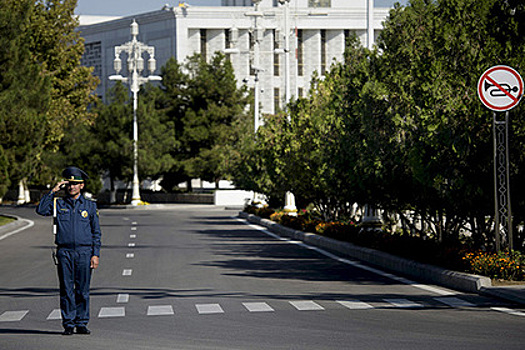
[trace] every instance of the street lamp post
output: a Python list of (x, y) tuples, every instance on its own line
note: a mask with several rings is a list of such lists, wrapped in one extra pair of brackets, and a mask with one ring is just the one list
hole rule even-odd
[[(285, 73), (285, 106), (288, 106), (291, 98), (290, 87), (290, 26), (289, 19), (290, 15), (289, 10), (289, 6), (290, 0), (279, 0), (279, 3), (284, 7), (284, 11), (283, 15), (284, 19), (284, 31), (283, 29), (284, 37)], [(285, 195), (285, 205), (283, 209), (290, 215), (296, 215), (297, 211), (297, 208), (295, 204), (295, 197), (291, 191), (287, 191)], [(288, 112), (288, 121), (291, 122), (291, 117)]]
[[(139, 31), (139, 27), (134, 19), (131, 28), (131, 32), (132, 40), (122, 45), (115, 47), (115, 51), (114, 68), (117, 74), (109, 76), (109, 80), (120, 81), (129, 85), (133, 96), (133, 174), (133, 180), (132, 199), (131, 204), (135, 206), (141, 203), (139, 187), (138, 166), (138, 135), (137, 112), (138, 93), (141, 85), (150, 81), (159, 81), (163, 79), (159, 76), (151, 75), (144, 77), (141, 74), (144, 69), (144, 60), (141, 55), (145, 52), (149, 55), (148, 64), (148, 70), (152, 75), (156, 68), (156, 62), (154, 56), (154, 47), (145, 45), (137, 40)], [(127, 65), (129, 76), (125, 77), (119, 74), (122, 68), (122, 63), (120, 56), (123, 51), (128, 54)]]
[(260, 65), (260, 42), (262, 41), (264, 30), (261, 26), (262, 19), (258, 21), (258, 18), (263, 17), (263, 13), (259, 9), (259, 4), (262, 0), (253, 0), (255, 7), (255, 11), (246, 13), (245, 15), (254, 18), (254, 23), (252, 28), (253, 42), (253, 58), (251, 68), (254, 72), (254, 128), (256, 133), (260, 124), (259, 99), (260, 95), (259, 78), (259, 73), (265, 71)]

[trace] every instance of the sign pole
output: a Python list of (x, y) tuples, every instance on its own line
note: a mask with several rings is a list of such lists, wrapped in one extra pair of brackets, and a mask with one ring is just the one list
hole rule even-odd
[[(515, 107), (520, 102), (521, 98), (524, 94), (524, 85), (523, 80), (518, 72), (512, 68), (504, 65), (494, 66), (485, 71), (479, 79), (477, 89), (480, 100), (486, 107), (493, 111), (494, 163), (494, 182), (495, 204), (494, 226), (496, 251), (500, 252), (503, 239), (511, 253), (513, 249), (513, 235), (511, 205), (510, 188), (509, 161), (509, 110)], [(505, 112), (504, 120), (498, 120), (497, 116), (497, 112)]]
[(509, 250), (513, 249), (512, 219), (511, 208), (510, 187), (509, 164), (509, 143), (508, 138), (509, 114), (507, 110), (504, 121), (498, 120), (496, 112), (493, 113), (494, 121), (494, 177), (495, 199), (495, 226), (496, 250), (500, 252), (502, 238), (506, 240)]

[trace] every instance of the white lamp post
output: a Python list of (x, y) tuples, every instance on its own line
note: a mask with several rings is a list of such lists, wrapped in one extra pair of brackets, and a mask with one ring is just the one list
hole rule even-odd
[[(289, 103), (291, 98), (290, 87), (290, 42), (289, 5), (290, 0), (279, 0), (279, 3), (284, 6), (284, 11), (283, 15), (284, 19), (284, 44), (285, 66), (285, 105), (287, 106)], [(297, 211), (297, 208), (295, 204), (295, 198), (292, 192), (287, 191), (285, 195), (285, 205), (283, 209), (290, 215), (296, 215)], [(290, 123), (291, 118), (288, 113), (288, 120)]]
[[(139, 187), (138, 166), (138, 136), (137, 109), (138, 93), (141, 85), (149, 81), (159, 81), (163, 79), (160, 76), (150, 75), (144, 78), (141, 74), (144, 69), (144, 60), (142, 55), (145, 51), (149, 55), (148, 64), (148, 70), (152, 75), (156, 68), (156, 62), (154, 56), (154, 47), (145, 45), (137, 40), (139, 31), (139, 27), (134, 19), (131, 28), (131, 32), (132, 40), (122, 45), (115, 47), (115, 51), (114, 68), (117, 74), (109, 76), (110, 80), (122, 81), (123, 83), (128, 84), (133, 95), (133, 159), (134, 163), (133, 168), (134, 175), (133, 176), (132, 205), (139, 205), (141, 202)], [(129, 77), (124, 77), (119, 74), (122, 68), (122, 63), (120, 56), (122, 52), (126, 52), (128, 56), (127, 63)]]
[(259, 11), (259, 4), (262, 0), (252, 0), (255, 6), (255, 11), (246, 13), (245, 15), (254, 18), (254, 23), (252, 29), (252, 33), (254, 42), (253, 51), (253, 60), (251, 66), (254, 72), (255, 77), (254, 80), (254, 128), (256, 133), (260, 124), (259, 99), (260, 95), (259, 80), (259, 73), (265, 70), (260, 66), (260, 44), (263, 38), (264, 33), (264, 29), (260, 25), (262, 20), (258, 21), (259, 17), (263, 18), (263, 13)]

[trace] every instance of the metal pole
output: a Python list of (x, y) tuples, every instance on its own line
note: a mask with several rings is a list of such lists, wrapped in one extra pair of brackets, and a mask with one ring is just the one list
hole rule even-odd
[[(111, 80), (121, 81), (129, 85), (133, 96), (133, 171), (132, 194), (131, 205), (139, 205), (141, 201), (139, 186), (140, 185), (138, 173), (138, 128), (137, 117), (138, 95), (141, 84), (150, 81), (159, 81), (163, 79), (159, 76), (151, 75), (144, 77), (141, 76), (144, 66), (144, 61), (142, 57), (142, 52), (147, 52), (149, 56), (148, 67), (150, 74), (154, 73), (156, 66), (156, 62), (154, 56), (154, 47), (145, 45), (137, 40), (139, 29), (138, 25), (134, 19), (131, 25), (131, 31), (132, 41), (115, 47), (115, 56), (114, 65), (117, 75), (113, 75), (108, 78)], [(121, 67), (121, 62), (120, 55), (122, 51), (128, 53), (128, 69), (130, 76), (129, 78), (124, 77), (119, 74)]]
[(289, 1), (286, 1), (284, 5), (285, 5), (284, 10), (284, 42), (285, 48), (284, 46), (285, 60), (285, 106), (289, 103), (291, 98), (290, 89), (290, 37), (289, 14)]
[(258, 72), (256, 69), (255, 72), (254, 93), (254, 129), (256, 134), (259, 126), (259, 81)]
[(498, 122), (496, 112), (493, 112), (493, 126), (494, 148), (494, 155), (493, 159), (494, 167), (494, 189), (495, 211), (494, 225), (495, 239), (496, 251), (501, 251), (500, 234), (500, 219), (499, 214), (498, 177), (498, 151), (497, 128), (496, 126)]
[(494, 122), (494, 176), (495, 198), (495, 238), (496, 250), (500, 251), (502, 247), (502, 236), (507, 240), (507, 245), (509, 250), (513, 250), (513, 235), (511, 206), (509, 164), (509, 138), (508, 134), (509, 122), (509, 113), (506, 112), (504, 121), (497, 120), (497, 115), (495, 111), (493, 114)]
[(507, 216), (508, 231), (507, 229), (508, 237), (508, 247), (510, 252), (514, 251), (513, 250), (513, 232), (512, 217), (511, 206), (510, 183), (510, 168), (509, 163), (510, 165), (509, 150), (509, 113), (510, 112), (506, 111), (505, 118), (505, 138), (506, 146), (505, 144), (506, 153), (505, 157), (506, 161), (506, 182), (507, 204), (507, 211), (508, 217)]
[[(133, 95), (133, 162), (134, 160), (133, 169), (132, 198), (131, 205), (138, 205), (141, 201), (139, 185), (138, 166), (138, 129), (137, 116), (138, 94), (134, 90)], [(136, 72), (132, 75), (135, 76)]]
[(373, 46), (374, 42), (374, 29), (373, 25), (374, 7), (374, 0), (368, 0), (367, 5), (367, 48), (371, 50)]

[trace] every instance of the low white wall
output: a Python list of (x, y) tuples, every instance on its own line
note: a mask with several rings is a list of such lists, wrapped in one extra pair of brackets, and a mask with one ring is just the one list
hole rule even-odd
[(218, 206), (243, 206), (251, 202), (254, 198), (254, 191), (234, 190), (216, 190), (214, 193), (214, 204)]

